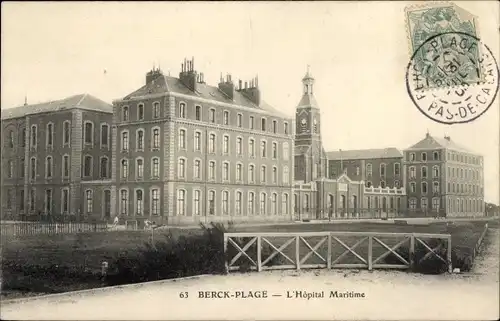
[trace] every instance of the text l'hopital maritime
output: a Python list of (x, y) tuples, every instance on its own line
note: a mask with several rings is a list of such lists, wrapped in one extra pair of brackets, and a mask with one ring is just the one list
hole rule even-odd
[(271, 294), (266, 291), (198, 291), (198, 298), (207, 299), (235, 298), (238, 299), (260, 299), (272, 297), (283, 297), (289, 299), (305, 299), (309, 300), (312, 299), (335, 298), (347, 299), (354, 298), (365, 298), (366, 296), (365, 292), (345, 291), (311, 291), (291, 290), (287, 290), (285, 294)]

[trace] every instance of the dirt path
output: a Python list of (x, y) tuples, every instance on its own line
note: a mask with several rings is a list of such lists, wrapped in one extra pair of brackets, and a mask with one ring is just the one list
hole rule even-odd
[(473, 273), (481, 275), (486, 278), (490, 278), (498, 283), (499, 282), (500, 252), (500, 228), (489, 228), (487, 236), (488, 239), (483, 241), (480, 254), (476, 259), (476, 261), (473, 267)]

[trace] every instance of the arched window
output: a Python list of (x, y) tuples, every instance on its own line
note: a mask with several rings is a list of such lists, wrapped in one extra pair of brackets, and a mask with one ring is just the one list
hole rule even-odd
[(107, 157), (103, 157), (101, 158), (100, 167), (100, 174), (101, 178), (108, 178), (108, 159)]
[(255, 196), (254, 192), (249, 192), (248, 195), (248, 215), (254, 215), (255, 213)]
[(52, 178), (53, 174), (53, 158), (51, 156), (47, 156), (46, 161), (46, 178)]
[(91, 190), (86, 190), (86, 213), (89, 214), (93, 212), (93, 191)]
[(128, 191), (125, 189), (124, 189), (120, 191), (120, 210), (122, 215), (128, 215), (128, 203), (129, 205), (128, 198)]
[(185, 178), (185, 173), (186, 173), (185, 169), (186, 163), (186, 159), (182, 158), (179, 158), (178, 161), (178, 177), (181, 178)]
[(194, 190), (193, 206), (194, 208), (194, 215), (197, 216), (201, 215), (201, 191), (199, 190)]
[(236, 191), (235, 204), (235, 214), (237, 215), (241, 215), (242, 213), (242, 192), (238, 191)]
[(183, 102), (182, 101), (179, 105), (179, 117), (182, 118), (186, 118), (186, 104)]
[(185, 201), (186, 191), (182, 189), (179, 189), (177, 192), (177, 215), (185, 215)]
[(123, 178), (127, 179), (129, 175), (128, 164), (128, 160), (126, 159), (122, 159), (121, 164), (122, 179)]
[(159, 159), (158, 157), (154, 157), (153, 159), (152, 157), (152, 177), (155, 178), (159, 178), (160, 174), (159, 171), (160, 166), (159, 165)]
[(216, 191), (210, 190), (208, 194), (208, 199), (209, 211), (209, 215), (215, 215), (215, 192)]
[(155, 119), (160, 117), (160, 103), (158, 102), (154, 102), (153, 105), (153, 118), (155, 118)]
[(160, 129), (158, 128), (153, 128), (152, 133), (153, 131), (153, 138), (152, 136), (153, 143), (153, 147), (154, 149), (158, 149), (160, 146)]
[(213, 133), (211, 133), (209, 137), (209, 152), (211, 153), (215, 153), (216, 147), (215, 149), (216, 143), (216, 135)]
[(260, 209), (259, 211), (261, 215), (265, 215), (267, 212), (267, 197), (266, 193), (260, 193)]
[(122, 151), (128, 151), (129, 149), (129, 140), (128, 131), (123, 131), (121, 137), (122, 135), (121, 144)]
[(136, 178), (138, 179), (142, 179), (144, 176), (144, 162), (143, 158), (137, 158), (136, 161)]
[(180, 129), (179, 132), (178, 141), (179, 145), (179, 149), (186, 149), (186, 130), (184, 129)]
[(289, 158), (289, 144), (286, 142), (284, 142), (283, 145), (283, 159), (288, 160)]
[(139, 189), (138, 188), (135, 192), (135, 197), (136, 211), (136, 215), (143, 215), (143, 204), (144, 206), (143, 197), (143, 191)]
[(373, 176), (372, 175), (372, 164), (367, 164), (366, 167), (366, 175), (369, 177)]
[(439, 167), (437, 166), (433, 166), (433, 178), (438, 178), (439, 176)]
[(284, 215), (288, 215), (289, 213), (289, 211), (288, 206), (289, 208), (288, 194), (284, 193), (282, 197), (282, 212)]
[(122, 109), (122, 121), (128, 121), (129, 119), (129, 107), (127, 106), (123, 106)]
[(137, 106), (137, 119), (140, 120), (144, 120), (144, 105), (143, 103), (139, 103)]
[(144, 131), (143, 129), (139, 129), (137, 130), (136, 145), (136, 149), (139, 151), (143, 151), (144, 149)]
[(386, 174), (386, 164), (381, 164), (380, 167), (380, 174), (383, 178)]
[(93, 123), (89, 121), (86, 121), (84, 127), (84, 140), (85, 144), (93, 144)]
[(222, 214), (224, 215), (228, 215), (229, 213), (229, 192), (227, 191), (223, 191), (222, 194)]
[(88, 177), (92, 176), (92, 156), (88, 155), (84, 157), (84, 177)]

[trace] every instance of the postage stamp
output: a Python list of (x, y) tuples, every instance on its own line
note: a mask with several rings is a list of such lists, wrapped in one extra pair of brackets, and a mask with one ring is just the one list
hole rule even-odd
[(408, 93), (413, 102), (421, 112), (431, 119), (443, 124), (465, 123), (476, 119), (486, 112), (495, 100), (498, 90), (499, 71), (497, 63), (490, 49), (475, 36), (462, 32), (448, 32), (432, 36), (420, 45), (413, 54), (406, 71), (406, 82)]
[[(445, 3), (436, 3), (407, 7), (405, 11), (406, 21), (410, 52), (415, 64), (421, 68), (425, 68), (427, 57), (425, 56), (426, 52), (420, 51), (415, 55), (416, 51), (429, 39), (437, 35), (453, 32), (461, 32), (474, 37), (479, 37), (477, 17), (452, 3)], [(462, 76), (458, 79), (450, 79), (443, 81), (442, 79), (444, 72), (435, 66), (431, 70), (435, 76), (434, 81), (424, 84), (427, 88), (432, 88), (461, 84), (471, 84), (482, 81), (480, 67), (478, 59), (481, 54), (478, 47), (468, 48), (467, 56), (460, 55), (461, 60), (459, 62), (457, 54), (452, 58), (448, 53), (445, 58), (457, 61), (455, 65), (457, 74)]]

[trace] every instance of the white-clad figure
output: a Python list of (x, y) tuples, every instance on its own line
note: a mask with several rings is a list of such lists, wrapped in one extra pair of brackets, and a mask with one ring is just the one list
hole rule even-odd
[(118, 216), (115, 216), (113, 223), (113, 224), (115, 227), (119, 224), (119, 220)]

